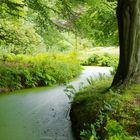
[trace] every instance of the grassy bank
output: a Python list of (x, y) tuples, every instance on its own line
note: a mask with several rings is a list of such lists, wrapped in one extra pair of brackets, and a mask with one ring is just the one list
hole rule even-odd
[(76, 94), (76, 95), (72, 104), (72, 108), (70, 114), (73, 125), (74, 130), (77, 137), (77, 139), (86, 140), (139, 140), (140, 138), (140, 85), (134, 85), (130, 87), (129, 87), (123, 91), (117, 91), (117, 92), (109, 90), (108, 89), (111, 83), (112, 79), (110, 78), (103, 78), (103, 77), (98, 80), (90, 82), (89, 86), (84, 88)]
[(39, 54), (34, 56), (28, 55), (23, 55), (5, 54), (1, 54), (0, 57), (0, 66), (1, 64), (0, 71), (0, 90), (1, 92), (6, 91), (14, 91), (12, 90), (27, 88), (45, 86), (49, 86), (54, 84), (65, 83), (69, 81), (71, 79), (75, 77), (80, 74), (81, 69), (79, 60), (77, 59), (77, 55), (74, 53), (62, 53), (56, 54), (52, 53), (50, 54), (44, 53), (46, 54)]

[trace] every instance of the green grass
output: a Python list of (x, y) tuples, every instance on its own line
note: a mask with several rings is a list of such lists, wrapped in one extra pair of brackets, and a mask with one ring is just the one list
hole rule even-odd
[(117, 91), (117, 92), (110, 90), (108, 90), (111, 84), (112, 78), (101, 78), (97, 80), (92, 82), (89, 86), (84, 88), (76, 94), (76, 95), (72, 104), (72, 108), (70, 114), (73, 125), (74, 130), (78, 140), (80, 137), (80, 132), (81, 134), (81, 139), (84, 140), (134, 140), (139, 139), (140, 129), (140, 85), (133, 85), (122, 91)]

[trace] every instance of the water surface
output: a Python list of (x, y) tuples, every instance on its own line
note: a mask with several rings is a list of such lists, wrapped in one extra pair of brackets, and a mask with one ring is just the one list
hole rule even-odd
[[(8, 94), (4, 95), (0, 95), (0, 140), (74, 140), (74, 137), (72, 132), (70, 119), (69, 116), (70, 105), (69, 100), (67, 96), (64, 91), (65, 87), (66, 86), (56, 86), (51, 88), (42, 90), (26, 90), (20, 91), (18, 92), (23, 92), (19, 94), (18, 93), (11, 93), (9, 96)], [(110, 69), (112, 68), (102, 67), (83, 67), (85, 68), (81, 74), (77, 79), (70, 83), (71, 84), (76, 88), (78, 89), (79, 86), (81, 82), (87, 85), (86, 78), (91, 76), (95, 78), (99, 77), (99, 73), (110, 75)]]

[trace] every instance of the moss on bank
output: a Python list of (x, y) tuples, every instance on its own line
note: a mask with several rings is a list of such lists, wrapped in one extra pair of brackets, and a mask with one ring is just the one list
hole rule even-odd
[(115, 92), (115, 91), (108, 90), (110, 86), (112, 79), (110, 78), (99, 78), (101, 79), (91, 82), (91, 84), (87, 87), (86, 87), (77, 93), (72, 104), (72, 106), (70, 114), (74, 130), (78, 140), (79, 138), (80, 140), (80, 131), (81, 133), (81, 139), (84, 140), (92, 139), (93, 140), (125, 140), (123, 139), (130, 140), (137, 140), (139, 139), (140, 129), (140, 85), (134, 85), (129, 87), (123, 91), (119, 91)]

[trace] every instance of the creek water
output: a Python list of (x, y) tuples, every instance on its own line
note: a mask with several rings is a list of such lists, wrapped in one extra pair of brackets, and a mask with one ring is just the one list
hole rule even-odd
[[(71, 127), (71, 122), (69, 117), (70, 105), (69, 100), (67, 96), (64, 91), (66, 87), (63, 85), (59, 85), (61, 86), (57, 86), (47, 89), (41, 90), (37, 90), (37, 91), (33, 89), (28, 91), (24, 90), (9, 94), (4, 94), (0, 95), (0, 140), (74, 140), (74, 138)], [(84, 69), (79, 77), (80, 78), (75, 79), (74, 81), (70, 82), (77, 90), (81, 83), (87, 85), (86, 78), (91, 77), (97, 78), (99, 75), (99, 73), (103, 74), (110, 75), (110, 72), (111, 68), (105, 67), (84, 67)]]

